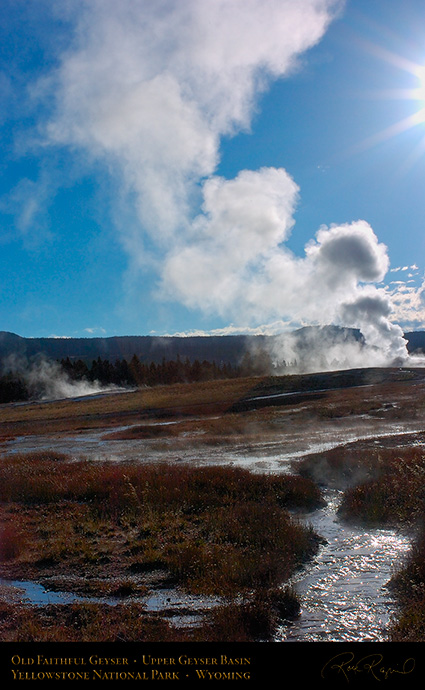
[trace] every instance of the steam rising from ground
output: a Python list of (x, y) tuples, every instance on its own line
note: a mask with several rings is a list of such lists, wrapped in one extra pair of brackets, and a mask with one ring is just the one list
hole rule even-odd
[(72, 381), (57, 362), (40, 356), (31, 362), (24, 358), (11, 355), (2, 362), (2, 374), (9, 374), (21, 378), (24, 382), (31, 399), (42, 400), (57, 400), (91, 395), (119, 389), (115, 386), (105, 387), (96, 381), (92, 382), (84, 380)]
[[(71, 147), (95, 162), (100, 161), (121, 183), (121, 202), (133, 203), (139, 222), (120, 227), (122, 242), (128, 251), (134, 276), (147, 261), (153, 261), (159, 276), (158, 296), (251, 327), (266, 320), (282, 320), (292, 325), (332, 323), (361, 329), (367, 345), (346, 342), (343, 355), (339, 345), (324, 353), (329, 361), (363, 365), (389, 364), (405, 360), (407, 354), (401, 328), (391, 322), (392, 302), (387, 290), (377, 287), (389, 267), (387, 251), (364, 219), (319, 229), (301, 257), (293, 255), (285, 245), (294, 224), (294, 215), (299, 198), (299, 188), (285, 168), (242, 169), (233, 180), (217, 176), (221, 139), (248, 130), (259, 98), (272, 80), (292, 75), (300, 63), (300, 56), (320, 40), (343, 3), (338, 0), (161, 0), (81, 0), (72, 7), (75, 37), (50, 80), (43, 80), (43, 89), (54, 95), (55, 107), (45, 129), (45, 140), (51, 144)], [(272, 352), (277, 361), (292, 359), (290, 338), (281, 338), (281, 352)]]
[[(306, 329), (273, 337), (267, 342), (267, 353), (269, 360), (269, 371), (279, 375), (291, 373), (301, 374), (322, 371), (333, 371), (363, 367), (400, 366), (407, 364), (408, 360), (402, 351), (400, 357), (395, 359), (390, 358), (392, 353), (388, 354), (380, 348), (368, 345), (360, 332), (355, 329), (319, 327)], [(262, 354), (258, 350), (250, 352), (255, 360), (261, 361)], [(420, 359), (416, 359), (416, 366), (423, 366)], [(412, 359), (409, 364), (414, 365)]]

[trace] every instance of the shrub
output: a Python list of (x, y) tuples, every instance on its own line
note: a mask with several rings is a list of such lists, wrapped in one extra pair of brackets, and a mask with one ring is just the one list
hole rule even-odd
[[(311, 530), (298, 523), (287, 511), (287, 506), (311, 507), (320, 501), (320, 494), (309, 479), (257, 474), (238, 468), (217, 466), (201, 467), (179, 464), (105, 463), (71, 462), (61, 456), (32, 455), (3, 457), (0, 463), (0, 494), (15, 515), (21, 515), (27, 530), (30, 548), (26, 556), (25, 571), (36, 577), (42, 567), (43, 574), (70, 573), (95, 579), (111, 577), (119, 582), (119, 595), (128, 596), (133, 590), (133, 577), (145, 574), (157, 581), (166, 578), (183, 585), (188, 591), (235, 598), (274, 589), (291, 576), (296, 568), (316, 550), (317, 540)], [(241, 608), (235, 618), (241, 621), (248, 637), (252, 637), (256, 616), (259, 629), (267, 630), (266, 620), (273, 621), (279, 609), (263, 596), (252, 599)], [(91, 623), (83, 626), (87, 639), (110, 640), (116, 634), (101, 627), (97, 615), (91, 610)], [(43, 637), (38, 619), (28, 617), (24, 639)], [(8, 539), (8, 557), (13, 558), (17, 541), (10, 531)], [(51, 634), (60, 637), (60, 629), (49, 622)], [(135, 625), (134, 636), (142, 635), (139, 625)]]
[(340, 515), (347, 518), (378, 524), (413, 524), (418, 520), (425, 510), (425, 454), (421, 448), (406, 448), (380, 451), (380, 468), (377, 476), (356, 486), (346, 489), (340, 509)]
[(13, 524), (8, 523), (0, 528), (0, 561), (10, 561), (16, 559), (21, 554), (24, 549), (26, 542), (25, 538), (21, 530)]

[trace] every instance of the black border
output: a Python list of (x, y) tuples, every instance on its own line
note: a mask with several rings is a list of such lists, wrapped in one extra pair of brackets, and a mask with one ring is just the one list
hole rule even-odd
[(293, 642), (235, 643), (119, 643), (25, 643), (3, 642), (0, 646), (1, 679), (6, 680), (71, 681), (94, 680), (122, 681), (126, 680), (154, 682), (158, 680), (171, 680), (175, 682), (195, 682), (205, 680), (209, 683), (237, 680), (247, 683), (271, 682), (277, 688), (300, 683), (330, 687), (408, 687), (423, 682), (425, 668), (423, 643), (357, 642)]

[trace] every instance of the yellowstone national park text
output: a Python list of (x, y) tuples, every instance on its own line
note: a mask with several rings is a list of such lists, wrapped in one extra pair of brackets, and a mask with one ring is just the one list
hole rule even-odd
[(182, 655), (158, 657), (144, 654), (139, 657), (111, 657), (94, 655), (77, 657), (53, 657), (41, 655), (26, 657), (15, 655), (11, 657), (11, 680), (124, 680), (185, 680), (189, 679), (204, 680), (251, 680), (250, 669), (251, 661), (250, 657), (232, 657), (224, 654), (210, 657), (197, 657), (184, 654)]

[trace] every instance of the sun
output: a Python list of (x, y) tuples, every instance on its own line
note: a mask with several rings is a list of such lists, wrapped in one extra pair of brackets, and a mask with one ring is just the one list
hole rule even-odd
[[(409, 59), (375, 44), (366, 41), (362, 41), (364, 49), (408, 74), (409, 87), (386, 90), (374, 92), (373, 97), (395, 100), (405, 100), (417, 103), (417, 108), (406, 117), (379, 131), (364, 140), (354, 147), (353, 153), (369, 149), (382, 142), (390, 139), (409, 130), (425, 123), (425, 64), (415, 62)], [(406, 161), (406, 167), (411, 167), (418, 158), (425, 154), (425, 131), (414, 151), (411, 152)]]

